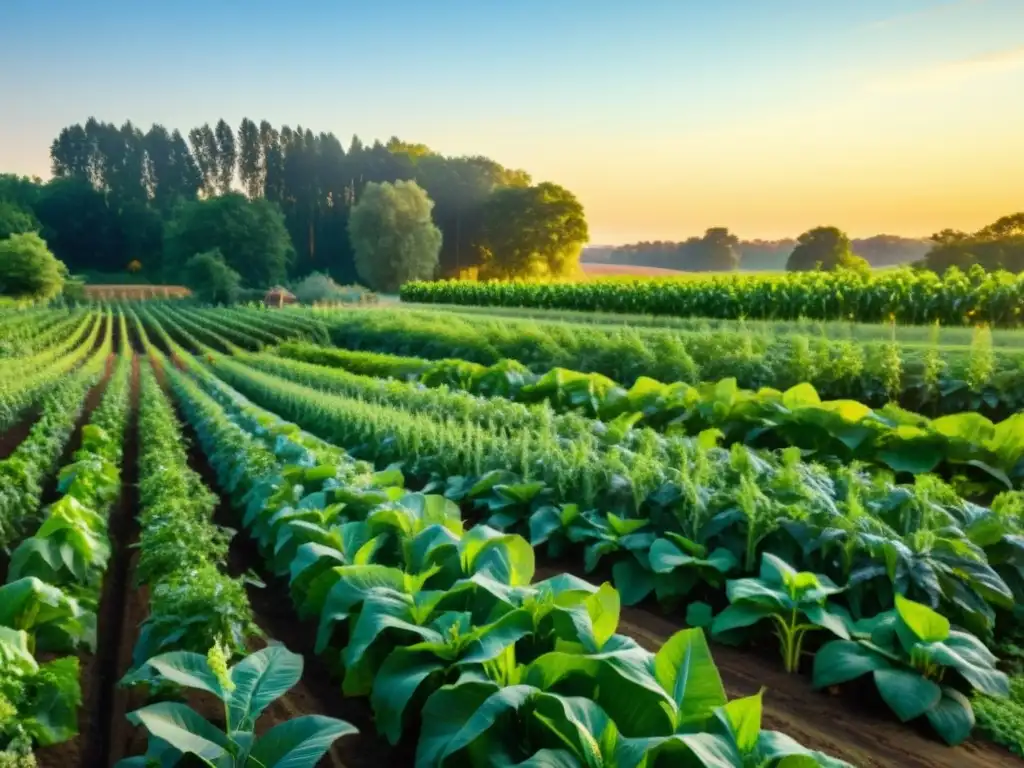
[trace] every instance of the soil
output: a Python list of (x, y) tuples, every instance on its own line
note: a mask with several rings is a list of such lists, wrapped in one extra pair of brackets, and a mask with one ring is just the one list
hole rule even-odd
[(0, 460), (8, 458), (29, 434), (39, 415), (38, 407), (32, 407), (19, 421), (0, 434)]
[[(927, 722), (921, 728), (897, 722), (870, 686), (860, 690), (845, 690), (837, 695), (812, 689), (807, 677), (787, 674), (768, 657), (714, 643), (711, 650), (729, 697), (750, 696), (765, 687), (763, 728), (784, 732), (808, 747), (842, 759), (861, 768), (1004, 768), (1024, 762), (998, 745), (973, 739), (957, 747), (949, 747), (929, 734)], [(652, 652), (657, 651), (675, 632), (686, 627), (685, 623), (642, 609), (623, 607), (618, 631), (632, 638)], [(543, 564), (537, 568), (535, 580), (539, 581), (565, 571), (587, 578), (580, 569)]]

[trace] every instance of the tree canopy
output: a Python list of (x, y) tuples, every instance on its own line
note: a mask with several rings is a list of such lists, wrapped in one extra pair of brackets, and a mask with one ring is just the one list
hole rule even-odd
[(38, 231), (39, 223), (32, 212), (24, 209), (9, 201), (0, 200), (0, 241), (14, 234), (21, 234)]
[(484, 206), (480, 236), (480, 278), (490, 278), (567, 276), (576, 271), (582, 247), (590, 237), (582, 206), (571, 192), (553, 183), (543, 183), (535, 186), (515, 186), (503, 187), (492, 194)]
[(941, 273), (950, 267), (955, 266), (965, 271), (976, 264), (987, 270), (1004, 269), (1017, 273), (1024, 271), (1024, 212), (1003, 217), (973, 233), (947, 229), (932, 235), (933, 245), (922, 261), (923, 266)]
[(393, 184), (385, 182), (369, 184), (351, 213), (348, 228), (355, 255), (357, 275), (376, 291), (396, 292), (403, 283), (412, 280), (429, 279), (434, 276), (439, 262), (442, 234), (431, 218), (433, 203), (425, 191), (414, 181), (398, 181)]
[(786, 269), (790, 271), (808, 271), (816, 269), (831, 271), (843, 266), (853, 266), (854, 262), (850, 238), (838, 228), (830, 226), (821, 226), (809, 230), (798, 237), (796, 246), (787, 260)]
[(193, 255), (210, 251), (219, 251), (227, 265), (239, 275), (243, 285), (250, 288), (266, 287), (284, 281), (293, 252), (282, 214), (278, 208), (264, 199), (250, 201), (240, 193), (230, 193), (182, 204), (167, 223), (164, 234), (165, 280), (173, 282)]
[(56, 259), (47, 247), (45, 241), (33, 232), (21, 234), (13, 234), (0, 241), (0, 294), (21, 298), (48, 299), (61, 292), (67, 271), (65, 265)]

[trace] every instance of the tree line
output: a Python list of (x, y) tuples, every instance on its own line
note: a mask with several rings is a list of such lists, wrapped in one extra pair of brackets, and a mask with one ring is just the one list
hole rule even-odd
[(794, 239), (741, 241), (726, 228), (719, 227), (708, 229), (704, 235), (681, 241), (647, 241), (615, 247), (590, 246), (584, 250), (584, 262), (607, 263), (668, 268), (687, 271), (778, 270), (834, 269), (840, 266), (859, 268), (911, 264), (941, 273), (953, 265), (965, 270), (976, 264), (989, 271), (1002, 269), (1016, 273), (1024, 271), (1024, 212), (1003, 217), (974, 233), (946, 229), (923, 240), (884, 234), (862, 239), (852, 239), (837, 227), (816, 227)]
[(346, 148), (335, 135), (244, 118), (235, 129), (223, 119), (183, 132), (155, 124), (145, 131), (129, 121), (120, 126), (93, 119), (63, 128), (50, 147), (53, 177), (49, 182), (8, 175), (0, 177), (0, 235), (38, 230), (54, 253), (73, 271), (121, 272), (134, 267), (150, 278), (175, 282), (189, 257), (218, 248), (246, 286), (258, 287), (315, 272), (327, 273), (342, 283), (358, 279), (357, 256), (349, 228), (351, 214), (371, 185), (412, 183), (427, 194), (430, 218), (440, 233), (440, 243), (431, 268), (429, 276), (477, 275), (499, 277), (559, 275), (574, 271), (588, 234), (583, 209), (572, 193), (553, 183), (535, 184), (525, 171), (507, 168), (487, 157), (445, 157), (422, 145), (395, 139), (366, 145), (355, 135)]

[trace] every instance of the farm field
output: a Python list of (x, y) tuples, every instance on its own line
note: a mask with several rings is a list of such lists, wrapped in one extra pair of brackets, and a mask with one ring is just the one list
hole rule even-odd
[(694, 273), (678, 278), (623, 278), (577, 282), (511, 280), (507, 281), (410, 281), (401, 286), (400, 299), (408, 302), (578, 310), (724, 319), (779, 320), (809, 319), (912, 324), (977, 325), (1016, 328), (1024, 324), (1024, 276), (1001, 270), (988, 272), (977, 266), (966, 272), (952, 268), (940, 276), (934, 271), (905, 268), (860, 272), (851, 270), (768, 273)]
[(803, 332), (803, 326), (640, 326), (421, 308), (313, 309), (205, 308), (181, 301), (121, 301), (74, 309), (0, 309), (0, 661), (0, 760), (31, 753), (39, 766), (144, 765), (144, 754), (172, 766), (188, 751), (215, 765), (312, 766), (614, 765), (619, 766), (1003, 766), (1024, 764), (1024, 703), (1018, 605), (1024, 597), (1024, 357), (996, 334), (893, 340), (867, 330), (841, 338)]

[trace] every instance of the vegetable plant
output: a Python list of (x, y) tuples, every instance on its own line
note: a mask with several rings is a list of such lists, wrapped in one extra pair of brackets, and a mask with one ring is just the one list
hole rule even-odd
[(355, 727), (337, 719), (319, 715), (306, 715), (278, 724), (258, 737), (255, 733), (256, 722), (267, 707), (300, 681), (303, 668), (302, 657), (279, 645), (273, 645), (249, 655), (233, 666), (227, 665), (227, 651), (216, 642), (205, 656), (187, 651), (178, 651), (159, 655), (145, 662), (157, 679), (208, 693), (218, 698), (223, 706), (224, 722), (215, 726), (181, 701), (163, 701), (145, 706), (127, 715), (133, 724), (146, 728), (150, 736), (146, 755), (121, 760), (120, 768), (141, 767), (157, 760), (161, 766), (176, 766), (185, 755), (194, 755), (206, 765), (221, 768), (313, 768), (338, 737), (356, 733)]
[(815, 657), (813, 679), (816, 688), (838, 685), (870, 673), (881, 697), (903, 723), (925, 715), (939, 735), (949, 744), (958, 744), (967, 738), (974, 724), (974, 713), (965, 691), (975, 690), (989, 695), (1006, 697), (1009, 689), (1007, 676), (996, 668), (996, 658), (981, 641), (969, 633), (951, 628), (948, 620), (928, 607), (896, 594), (896, 609), (853, 624), (852, 639), (834, 640), (822, 647)]
[(847, 620), (837, 607), (828, 605), (828, 598), (842, 591), (828, 577), (808, 572), (799, 572), (783, 560), (769, 553), (763, 553), (759, 577), (728, 581), (727, 592), (730, 604), (712, 623), (712, 634), (719, 635), (750, 626), (768, 618), (773, 622), (786, 671), (792, 673), (798, 670), (805, 635), (812, 630), (825, 629), (842, 638), (849, 638)]

